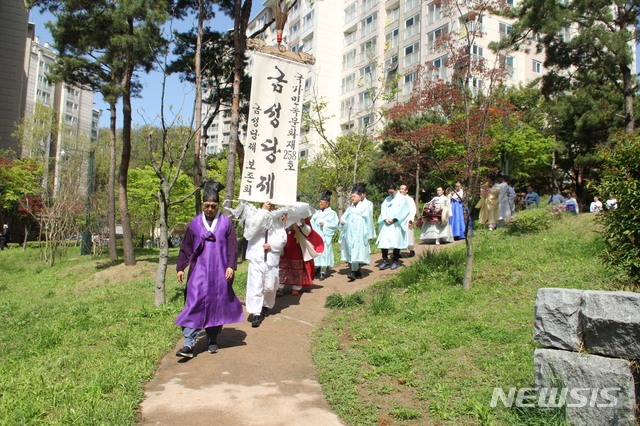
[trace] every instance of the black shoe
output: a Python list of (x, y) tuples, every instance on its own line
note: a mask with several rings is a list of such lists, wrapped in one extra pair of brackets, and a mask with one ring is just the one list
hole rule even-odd
[(325, 275), (324, 273), (320, 273), (320, 275), (319, 280), (322, 281), (325, 279)]
[(354, 272), (351, 272), (348, 276), (348, 281), (351, 282), (355, 281), (356, 280), (356, 276)]
[(209, 345), (208, 349), (211, 354), (218, 352), (218, 345), (213, 343)]
[(252, 323), (252, 327), (256, 328), (260, 326), (262, 321), (262, 317), (259, 315), (254, 315), (253, 318)]
[(416, 251), (412, 250), (410, 252), (410, 257), (414, 257), (415, 256), (415, 252)]
[(356, 271), (354, 271), (354, 274), (356, 278), (362, 278), (362, 274), (360, 270)]
[(185, 346), (176, 352), (176, 356), (179, 356), (187, 358), (193, 358), (194, 356), (192, 347), (188, 346)]
[(270, 315), (269, 310), (267, 307), (263, 307), (260, 314), (261, 317), (268, 317)]

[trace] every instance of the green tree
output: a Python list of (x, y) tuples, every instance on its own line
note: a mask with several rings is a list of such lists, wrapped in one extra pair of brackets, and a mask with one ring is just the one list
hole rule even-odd
[(618, 207), (600, 214), (599, 221), (603, 226), (601, 234), (604, 241), (605, 247), (602, 253), (604, 260), (621, 272), (628, 274), (635, 286), (640, 285), (640, 137), (636, 134), (615, 136), (609, 146), (602, 148), (599, 152), (602, 162), (602, 178), (595, 186), (596, 190), (605, 197), (616, 197)]
[(588, 0), (556, 1), (536, 0), (524, 0), (518, 8), (508, 15), (519, 19), (513, 27), (512, 37), (503, 41), (519, 49), (528, 49), (534, 43), (538, 50), (544, 50), (546, 57), (544, 64), (548, 72), (543, 78), (543, 84), (547, 89), (557, 93), (565, 90), (571, 83), (576, 71), (581, 72), (593, 71), (607, 79), (624, 99), (623, 117), (625, 132), (631, 133), (635, 130), (634, 98), (638, 85), (635, 71), (632, 68), (635, 63), (633, 46), (637, 39), (636, 29), (640, 12), (640, 0), (613, 0), (596, 2)]
[[(113, 147), (111, 152), (115, 154), (115, 102), (121, 95), (123, 106), (122, 149), (118, 177), (118, 195), (120, 214), (123, 226), (123, 237), (124, 259), (126, 265), (134, 265), (135, 261), (127, 196), (127, 178), (131, 155), (131, 125), (132, 121), (131, 98), (139, 87), (135, 77), (138, 71), (150, 71), (158, 54), (165, 48), (166, 41), (162, 35), (161, 26), (168, 18), (169, 3), (165, 0), (130, 0), (79, 2), (72, 0), (34, 0), (31, 5), (46, 9), (55, 14), (57, 21), (49, 26), (61, 59), (52, 72), (60, 79), (72, 84), (87, 85), (101, 92), (111, 107), (111, 122)], [(110, 237), (110, 243), (116, 239)], [(115, 161), (112, 162), (115, 171)]]

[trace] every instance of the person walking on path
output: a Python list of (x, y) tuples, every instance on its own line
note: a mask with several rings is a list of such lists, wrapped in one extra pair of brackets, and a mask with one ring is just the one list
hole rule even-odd
[(269, 316), (269, 310), (275, 305), (276, 293), (279, 277), (279, 268), (280, 256), (287, 241), (287, 237), (282, 219), (283, 212), (273, 211), (273, 205), (267, 200), (260, 209), (256, 209), (253, 205), (249, 204), (245, 207), (244, 221), (245, 225), (243, 236), (248, 242), (247, 246), (246, 257), (249, 261), (245, 304), (247, 312), (252, 315), (252, 327), (259, 327), (265, 317)]
[[(408, 246), (407, 227), (409, 219), (410, 211), (409, 205), (405, 196), (398, 191), (394, 180), (390, 176), (387, 180), (387, 185), (388, 195), (382, 204), (381, 209), (381, 213), (378, 219), (378, 223), (379, 231), (376, 243), (381, 250), (383, 261), (379, 268), (383, 270), (390, 268), (395, 271), (399, 266), (400, 250), (406, 250)], [(392, 259), (389, 260), (388, 253), (390, 249), (393, 250)]]
[(325, 250), (314, 260), (315, 266), (320, 268), (320, 274), (319, 281), (325, 280), (327, 268), (334, 267), (334, 256), (332, 246), (332, 240), (339, 223), (339, 219), (336, 212), (331, 208), (330, 203), (332, 192), (327, 190), (324, 193), (319, 203), (320, 210), (315, 211), (311, 219), (311, 227), (323, 238)]
[(352, 204), (348, 207), (340, 219), (340, 224), (338, 228), (341, 233), (339, 239), (341, 246), (341, 260), (349, 263), (350, 267), (350, 273), (347, 278), (351, 282), (363, 277), (360, 271), (361, 264), (370, 264), (370, 250), (369, 241), (372, 237), (371, 233), (372, 227), (371, 222), (369, 208), (362, 203), (363, 196), (363, 192), (361, 187), (357, 185), (352, 189), (351, 200)]
[(191, 359), (194, 355), (193, 348), (200, 330), (204, 328), (207, 334), (209, 353), (218, 352), (217, 337), (224, 325), (244, 321), (243, 307), (233, 290), (232, 285), (237, 262), (237, 240), (234, 226), (230, 219), (219, 212), (219, 199), (218, 192), (224, 188), (220, 183), (208, 181), (204, 185), (203, 204), (204, 212), (193, 219), (189, 224), (182, 242), (176, 267), (178, 280), (181, 284), (184, 279), (184, 271), (188, 266), (189, 270), (185, 292), (185, 306), (174, 322), (182, 328), (182, 333), (185, 339), (183, 347), (175, 355)]
[(409, 194), (409, 190), (407, 184), (402, 184), (399, 189), (400, 193), (406, 197), (410, 212), (409, 215), (409, 219), (407, 225), (407, 245), (409, 252), (409, 257), (415, 256), (415, 238), (414, 223), (417, 212), (417, 207), (415, 201)]

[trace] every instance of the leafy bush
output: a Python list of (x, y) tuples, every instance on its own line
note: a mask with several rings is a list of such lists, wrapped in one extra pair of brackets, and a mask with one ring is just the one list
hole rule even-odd
[(515, 234), (527, 234), (539, 232), (549, 228), (551, 221), (561, 219), (563, 216), (565, 211), (563, 206), (556, 205), (554, 206), (549, 206), (543, 209), (531, 209), (521, 211), (506, 220), (506, 229), (508, 233)]
[(607, 211), (599, 215), (599, 222), (603, 225), (601, 233), (604, 241), (604, 249), (601, 254), (605, 262), (627, 273), (635, 285), (640, 285), (640, 137), (635, 134), (626, 134), (615, 137), (611, 146), (601, 149), (599, 153), (602, 160), (602, 180), (595, 186), (602, 196), (614, 196), (617, 200), (618, 208)]

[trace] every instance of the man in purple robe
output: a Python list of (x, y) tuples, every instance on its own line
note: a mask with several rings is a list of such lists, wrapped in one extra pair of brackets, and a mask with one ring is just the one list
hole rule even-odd
[(181, 246), (176, 269), (178, 281), (182, 283), (184, 279), (184, 269), (189, 265), (189, 270), (185, 292), (185, 307), (175, 320), (175, 324), (182, 326), (182, 333), (185, 338), (184, 347), (177, 352), (176, 356), (190, 358), (194, 356), (193, 348), (197, 337), (201, 329), (206, 329), (209, 353), (217, 353), (217, 337), (224, 324), (236, 323), (244, 320), (242, 304), (233, 292), (232, 284), (237, 262), (237, 240), (234, 226), (229, 218), (220, 214), (218, 191), (225, 188), (217, 182), (207, 182), (204, 187), (203, 204), (203, 214), (196, 216), (190, 223), (185, 233)]

